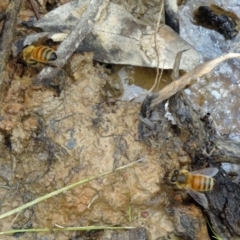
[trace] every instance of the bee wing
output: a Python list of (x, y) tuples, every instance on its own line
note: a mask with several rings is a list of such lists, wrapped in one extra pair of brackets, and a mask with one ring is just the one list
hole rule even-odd
[(206, 168), (191, 172), (190, 172), (191, 174), (202, 175), (209, 177), (213, 177), (214, 176), (218, 173), (219, 169), (214, 167), (208, 167), (210, 168)]
[(206, 197), (203, 193), (197, 192), (191, 189), (187, 188), (186, 189), (186, 190), (196, 202), (202, 206), (206, 209), (208, 208), (208, 201)]

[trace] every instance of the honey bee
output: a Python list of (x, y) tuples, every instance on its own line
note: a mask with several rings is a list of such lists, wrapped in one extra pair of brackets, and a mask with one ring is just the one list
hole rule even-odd
[(48, 64), (52, 61), (56, 60), (57, 59), (57, 55), (55, 51), (51, 48), (46, 46), (37, 46), (32, 45), (25, 47), (22, 51), (22, 57), (25, 63), (29, 65), (35, 65), (38, 63)]
[(202, 192), (211, 191), (214, 187), (215, 183), (215, 179), (212, 177), (217, 174), (219, 170), (217, 168), (212, 167), (208, 168), (207, 168), (191, 172), (190, 172), (186, 170), (173, 170), (170, 174), (169, 179), (171, 183), (176, 185), (178, 189), (184, 189), (192, 196), (194, 200), (206, 209), (208, 208), (208, 201), (206, 197)]

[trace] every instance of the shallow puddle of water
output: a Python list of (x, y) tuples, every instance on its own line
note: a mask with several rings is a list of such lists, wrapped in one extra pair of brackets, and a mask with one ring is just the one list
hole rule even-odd
[[(240, 94), (240, 59), (235, 59), (226, 61), (216, 68), (207, 76), (197, 79), (197, 82), (190, 87), (186, 92), (193, 103), (199, 105), (205, 112), (209, 112), (215, 121), (219, 131), (223, 134), (229, 134), (230, 138), (240, 141), (240, 106), (239, 102)], [(233, 40), (225, 40), (224, 36), (213, 30), (210, 30), (194, 24), (192, 14), (195, 9), (202, 5), (216, 4), (228, 11), (234, 12), (240, 18), (240, 5), (239, 0), (225, 1), (219, 1), (215, 0), (208, 1), (204, 0), (198, 1), (187, 1), (186, 4), (179, 7), (180, 27), (180, 35), (188, 42), (195, 47), (199, 53), (201, 62), (204, 62), (230, 52), (240, 52), (240, 33)], [(114, 72), (111, 77), (116, 80), (120, 80), (124, 90), (124, 94), (119, 98), (124, 101), (128, 101), (142, 94), (142, 97), (136, 99), (142, 101), (147, 90), (151, 89), (154, 84), (156, 73), (155, 69), (128, 66), (114, 66)], [(164, 71), (162, 79), (160, 82), (159, 87), (155, 88), (155, 91), (160, 89), (167, 85), (170, 81), (171, 70)]]
[[(204, 111), (209, 112), (215, 121), (220, 132), (224, 134), (230, 134), (230, 138), (240, 141), (240, 123), (239, 119), (240, 111), (239, 97), (240, 79), (240, 74), (239, 70), (240, 64), (240, 59), (233, 59), (225, 62), (218, 67), (214, 69), (212, 73), (200, 79), (186, 91), (193, 102), (201, 106)], [(213, 30), (210, 30), (193, 24), (192, 12), (199, 6), (204, 5), (216, 4), (226, 10), (234, 13), (240, 18), (240, 6), (239, 1), (235, 0), (231, 1), (203, 1), (189, 1), (179, 9), (181, 36), (187, 41), (194, 46), (199, 53), (202, 62), (209, 60), (230, 52), (239, 52), (240, 34), (238, 33), (235, 39), (227, 40), (220, 34)]]
[[(128, 66), (124, 66), (115, 65), (113, 68), (113, 72), (110, 77), (114, 81), (120, 82), (123, 89), (122, 94), (119, 98), (123, 101), (128, 101), (132, 100), (136, 97), (135, 101), (140, 101), (140, 102), (144, 99), (146, 92), (153, 88), (155, 81), (157, 73), (156, 69), (140, 67)], [(156, 83), (156, 85), (153, 91), (157, 91), (161, 89), (171, 82), (170, 76), (172, 72), (171, 70), (164, 70), (160, 81)], [(159, 75), (161, 74), (161, 70), (159, 70)]]

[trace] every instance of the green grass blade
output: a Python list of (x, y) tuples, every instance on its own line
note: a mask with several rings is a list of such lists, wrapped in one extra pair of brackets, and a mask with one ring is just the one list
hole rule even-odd
[(14, 229), (1, 232), (0, 231), (0, 235), (12, 234), (17, 233), (21, 233), (38, 232), (49, 232), (66, 231), (82, 231), (99, 230), (120, 230), (129, 229), (133, 229), (136, 227), (123, 226), (123, 227), (105, 226), (88, 226), (84, 227), (76, 227), (50, 228), (42, 228), (36, 229), (38, 228), (26, 229)]
[(99, 175), (90, 177), (86, 179), (80, 181), (67, 186), (60, 189), (52, 192), (36, 199), (32, 201), (14, 209), (0, 215), (0, 219), (2, 219), (6, 217), (19, 212), (42, 201), (54, 196), (71, 189), (79, 185), (86, 183), (103, 176), (113, 173), (113, 172), (121, 170), (130, 166), (143, 160), (144, 159), (140, 159), (131, 163), (120, 167), (115, 169), (116, 170), (112, 171), (105, 172)]

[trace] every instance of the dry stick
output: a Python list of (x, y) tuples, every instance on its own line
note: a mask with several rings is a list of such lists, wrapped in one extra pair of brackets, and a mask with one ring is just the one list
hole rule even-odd
[(34, 85), (41, 85), (43, 84), (47, 85), (51, 82), (73, 53), (86, 36), (86, 35), (90, 33), (92, 29), (94, 24), (98, 19), (102, 12), (107, 6), (109, 2), (108, 0), (91, 0), (88, 5), (87, 9), (82, 15), (74, 29), (72, 30), (66, 38), (61, 44), (56, 52), (58, 57), (54, 64), (59, 68), (46, 67), (41, 71), (33, 82)]
[(213, 60), (212, 60), (198, 66), (181, 77), (175, 81), (174, 81), (157, 93), (158, 97), (153, 100), (150, 106), (150, 109), (154, 108), (158, 104), (174, 95), (178, 92), (182, 90), (187, 86), (191, 84), (193, 80), (202, 76), (205, 74), (209, 73), (211, 71), (218, 65), (222, 62), (228, 59), (235, 58), (240, 58), (240, 54), (236, 53), (229, 53)]
[(161, 17), (163, 9), (164, 2), (162, 1), (160, 4), (160, 11), (159, 16), (156, 27), (154, 35), (154, 39), (155, 49), (157, 57), (157, 72), (153, 87), (148, 91), (153, 91), (155, 87), (160, 80), (162, 76), (163, 71), (163, 67), (159, 78), (159, 64), (160, 63), (159, 58), (159, 54), (157, 44), (156, 36), (159, 29)]
[(176, 56), (173, 68), (173, 71), (171, 75), (171, 80), (173, 81), (178, 79), (179, 77), (179, 71), (180, 63), (183, 51), (184, 52), (188, 50), (183, 50), (179, 52), (178, 52)]
[(17, 16), (20, 9), (21, 1), (19, 0), (11, 0), (7, 9), (5, 13), (6, 15), (6, 19), (4, 23), (0, 40), (0, 95), (2, 100), (3, 94), (3, 86), (4, 80), (6, 77), (6, 65), (10, 54), (13, 38), (14, 38), (15, 26), (17, 22)]
[[(159, 86), (159, 84), (160, 82), (163, 74), (165, 62), (166, 62), (164, 58), (163, 66), (161, 70), (160, 75), (159, 74), (159, 69), (157, 66), (157, 73), (155, 79), (154, 84), (150, 90), (148, 90), (146, 94), (150, 93), (151, 91), (152, 93), (155, 87), (156, 87), (157, 90)], [(159, 67), (159, 63), (158, 61), (158, 65)], [(157, 85), (157, 87), (155, 86)]]
[(29, 1), (31, 5), (35, 15), (38, 21), (40, 18), (41, 18), (39, 14), (33, 1), (34, 0), (29, 0)]
[(18, 217), (21, 212), (20, 210), (15, 217), (11, 222), (9, 226), (7, 227), (6, 231), (10, 229), (13, 224)]

